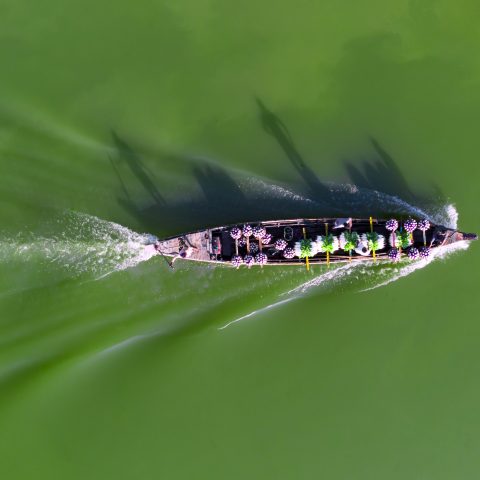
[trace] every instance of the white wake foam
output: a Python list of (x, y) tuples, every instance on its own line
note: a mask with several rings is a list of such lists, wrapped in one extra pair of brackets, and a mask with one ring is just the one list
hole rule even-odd
[(455, 229), (457, 228), (458, 217), (458, 213), (453, 204), (448, 204), (423, 208), (412, 205), (399, 197), (375, 190), (360, 187), (350, 184), (343, 184), (327, 183), (332, 195), (332, 197), (340, 207), (343, 213), (353, 216), (358, 213), (362, 214), (377, 215), (377, 211), (388, 212), (391, 214), (406, 215), (410, 215), (419, 218), (425, 218), (430, 220), (431, 222)]
[(352, 275), (355, 271), (359, 271), (363, 274), (366, 274), (367, 270), (363, 264), (351, 262), (340, 266), (334, 266), (326, 272), (322, 273), (310, 280), (282, 294), (283, 295), (296, 295), (304, 293), (313, 288), (323, 286), (327, 284), (330, 287), (343, 281)]
[(136, 266), (140, 263), (148, 260), (156, 254), (155, 250), (145, 245), (151, 240), (151, 236), (137, 233), (116, 223), (103, 220), (94, 216), (76, 212), (69, 212), (57, 220), (62, 232), (41, 236), (31, 233), (21, 233), (13, 237), (0, 236), (0, 262), (30, 262), (35, 261), (41, 264), (52, 264), (68, 271), (73, 275), (88, 273), (104, 276), (113, 272)]
[(396, 195), (392, 195), (380, 191), (357, 186), (349, 183), (340, 184), (331, 182), (324, 182), (323, 185), (329, 194), (323, 193), (320, 198), (296, 191), (289, 186), (281, 185), (271, 181), (248, 176), (242, 177), (238, 180), (239, 185), (247, 196), (275, 198), (291, 202), (292, 206), (300, 204), (316, 210), (318, 216), (325, 216), (326, 212), (330, 213), (335, 211), (344, 216), (362, 217), (371, 215), (376, 216), (381, 212), (388, 212), (392, 215), (409, 215), (419, 218), (425, 218), (436, 224), (444, 225), (449, 228), (457, 229), (458, 213), (453, 204), (437, 205), (430, 205), (426, 207), (414, 206)]
[(254, 316), (263, 312), (279, 306), (293, 300), (293, 296), (292, 298), (288, 298), (274, 303), (262, 308), (251, 312), (247, 314), (235, 319), (230, 321), (221, 327), (218, 328), (218, 330), (222, 330), (236, 323), (237, 323)]
[(462, 241), (453, 244), (433, 249), (429, 258), (411, 262), (406, 260), (396, 268), (391, 266), (396, 264), (390, 264), (390, 271), (384, 273), (389, 273), (388, 278), (362, 290), (363, 292), (375, 289), (389, 284), (401, 278), (411, 274), (417, 270), (424, 268), (435, 260), (445, 259), (454, 253), (468, 249), (469, 245), (468, 241)]
[(256, 177), (247, 177), (240, 180), (239, 183), (240, 187), (247, 193), (252, 192), (256, 194), (266, 195), (271, 198), (287, 199), (296, 202), (300, 202), (310, 204), (318, 204), (317, 202), (286, 187), (263, 180)]
[[(327, 271), (319, 274), (313, 278), (281, 294), (287, 298), (273, 303), (261, 309), (253, 311), (229, 322), (219, 329), (223, 329), (277, 306), (300, 297), (311, 290), (328, 290), (341, 285), (356, 285), (359, 292), (369, 291), (387, 285), (411, 274), (437, 260), (445, 259), (454, 253), (465, 250), (469, 247), (469, 242), (465, 241), (434, 249), (428, 259), (411, 262), (405, 259), (398, 263), (392, 263), (386, 260), (375, 263), (347, 263), (340, 266), (333, 266)], [(364, 213), (366, 209), (374, 216), (376, 211), (389, 211), (393, 215), (409, 215), (419, 218), (427, 218), (432, 222), (456, 230), (458, 221), (458, 212), (452, 203), (424, 209), (412, 205), (396, 196), (373, 190), (358, 187), (351, 184), (326, 184), (332, 194), (332, 199), (337, 199), (336, 207), (341, 206), (341, 211), (353, 216), (358, 212)], [(254, 181), (251, 185), (261, 186), (271, 192), (295, 201), (306, 202), (320, 207), (320, 203), (277, 185), (264, 182)], [(323, 215), (319, 210), (318, 214)]]
[(249, 313), (230, 321), (217, 330), (221, 330), (248, 319), (283, 304), (300, 298), (308, 292), (321, 292), (347, 285), (356, 288), (361, 293), (385, 286), (424, 268), (436, 260), (443, 260), (455, 253), (465, 250), (469, 247), (469, 242), (463, 241), (454, 244), (434, 249), (430, 257), (426, 260), (410, 261), (406, 259), (396, 265), (384, 259), (380, 262), (367, 264), (361, 263), (348, 263), (337, 267), (333, 266), (327, 271), (319, 274), (312, 279), (300, 284), (296, 287), (280, 294), (280, 297), (286, 297), (267, 306)]

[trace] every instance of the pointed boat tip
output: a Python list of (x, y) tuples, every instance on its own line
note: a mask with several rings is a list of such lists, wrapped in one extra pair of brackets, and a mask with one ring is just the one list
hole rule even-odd
[(478, 240), (478, 235), (474, 233), (463, 233), (463, 239), (466, 240), (471, 241)]

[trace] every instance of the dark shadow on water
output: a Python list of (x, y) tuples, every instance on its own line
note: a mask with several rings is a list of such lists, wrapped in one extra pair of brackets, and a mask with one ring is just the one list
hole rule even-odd
[(115, 131), (112, 131), (112, 135), (114, 143), (119, 159), (125, 161), (132, 173), (140, 182), (143, 186), (146, 192), (151, 196), (153, 201), (158, 205), (164, 204), (164, 201), (155, 184), (153, 173), (144, 165), (139, 155), (121, 138), (118, 135)]
[[(118, 201), (126, 211), (136, 219), (146, 231), (162, 236), (173, 235), (206, 227), (266, 219), (332, 216), (384, 216), (398, 212), (385, 203), (385, 196), (378, 197), (374, 191), (397, 197), (414, 206), (425, 207), (444, 199), (439, 187), (433, 187), (433, 194), (425, 195), (414, 192), (395, 161), (377, 139), (370, 138), (375, 157), (359, 162), (345, 162), (345, 169), (354, 188), (338, 188), (321, 180), (300, 154), (286, 125), (276, 114), (269, 110), (261, 99), (255, 98), (259, 111), (259, 119), (265, 132), (278, 143), (285, 155), (305, 184), (305, 193), (303, 197), (276, 185), (270, 185), (258, 179), (246, 179), (230, 173), (216, 163), (205, 159), (175, 156), (174, 163), (186, 166), (195, 181), (193, 185), (170, 200), (160, 193), (159, 180), (165, 159), (172, 160), (172, 155), (159, 152), (145, 154), (116, 132), (112, 132), (115, 155), (109, 158), (120, 185), (121, 191)], [(144, 201), (135, 197), (128, 185), (132, 178), (142, 188)], [(157, 166), (155, 175), (145, 162), (148, 158), (148, 164)]]
[(225, 170), (217, 166), (207, 165), (195, 166), (193, 169), (193, 174), (205, 196), (207, 202), (226, 202), (231, 206), (236, 205), (239, 209), (247, 200), (239, 186), (234, 180)]
[(297, 149), (290, 133), (288, 129), (281, 119), (274, 113), (268, 109), (262, 101), (257, 96), (255, 98), (259, 111), (260, 121), (265, 131), (275, 139), (293, 166), (300, 175), (309, 189), (310, 196), (315, 200), (322, 201), (331, 201), (331, 193), (328, 187), (326, 187), (312, 169), (307, 165)]
[(429, 192), (425, 193), (415, 192), (409, 185), (406, 179), (398, 165), (393, 158), (379, 142), (376, 138), (370, 137), (371, 144), (375, 153), (375, 157), (368, 160), (357, 162), (357, 165), (348, 161), (345, 162), (345, 169), (352, 183), (360, 187), (383, 192), (396, 196), (404, 200), (413, 205), (427, 205), (433, 203), (445, 202), (446, 198), (440, 188), (436, 184), (429, 185)]
[[(350, 182), (357, 187), (380, 192), (397, 197), (415, 206), (418, 204), (424, 206), (445, 201), (445, 197), (438, 186), (431, 184), (429, 194), (415, 193), (408, 183), (394, 159), (380, 143), (377, 139), (370, 137), (370, 141), (375, 153), (375, 158), (359, 162), (345, 162), (345, 168)], [(260, 121), (265, 131), (275, 139), (295, 169), (301, 176), (312, 198), (320, 203), (325, 210), (322, 215), (338, 213), (338, 209), (348, 215), (348, 209), (352, 208), (352, 196), (344, 191), (333, 190), (308, 166), (296, 147), (291, 135), (286, 125), (277, 115), (267, 108), (261, 99), (255, 97), (259, 112)], [(376, 214), (382, 213), (380, 204)], [(364, 214), (372, 214), (373, 212), (365, 211)]]
[[(113, 135), (115, 154), (109, 159), (120, 184), (121, 193), (117, 198), (120, 205), (141, 224), (142, 228), (157, 235), (166, 236), (207, 227), (273, 218), (303, 216), (313, 216), (316, 212), (314, 205), (300, 201), (293, 195), (279, 195), (275, 189), (269, 190), (261, 184), (257, 186), (245, 185), (220, 166), (208, 160), (177, 156), (174, 161), (187, 166), (195, 181), (193, 186), (171, 200), (167, 200), (160, 192), (159, 183), (153, 173), (145, 164), (146, 155), (121, 136), (116, 131)], [(171, 155), (158, 152), (149, 156), (149, 163), (156, 162), (160, 173), (163, 160)], [(136, 196), (132, 192), (132, 188), (128, 186), (134, 179), (144, 193)], [(139, 199), (147, 197), (147, 201)]]
[(345, 162), (345, 168), (352, 182), (357, 186), (386, 192), (400, 197), (407, 201), (411, 202), (415, 200), (416, 196), (409, 187), (405, 178), (391, 156), (387, 152), (379, 143), (376, 139), (371, 137), (370, 141), (378, 157), (367, 161), (363, 161), (359, 167), (349, 162)]

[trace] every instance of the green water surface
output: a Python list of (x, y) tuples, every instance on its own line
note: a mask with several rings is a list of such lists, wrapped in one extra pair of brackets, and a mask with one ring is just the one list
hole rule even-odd
[[(376, 216), (392, 210), (386, 199), (395, 196), (432, 214), (455, 208), (463, 231), (480, 231), (479, 188), (480, 35), (478, 2), (437, 0), (337, 2), (319, 1), (142, 0), (138, 2), (1, 0), (0, 15), (0, 479), (218, 479), (441, 480), (478, 478), (480, 467), (479, 249), (477, 244), (382, 287), (360, 292), (397, 277), (403, 270), (378, 266), (349, 274), (333, 274), (318, 287), (290, 292), (326, 272), (319, 269), (238, 270), (181, 264), (171, 272), (159, 257), (140, 262), (136, 232), (167, 236), (201, 227), (265, 218), (359, 211)], [(329, 182), (355, 185), (348, 194), (332, 193)], [(133, 267), (119, 268), (127, 257)]]

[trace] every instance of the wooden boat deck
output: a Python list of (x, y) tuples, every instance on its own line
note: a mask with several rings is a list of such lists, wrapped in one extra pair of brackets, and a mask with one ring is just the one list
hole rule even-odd
[(191, 256), (188, 257), (189, 260), (204, 261), (211, 261), (210, 251), (211, 249), (211, 233), (207, 230), (187, 234), (180, 237), (174, 237), (160, 242), (159, 248), (159, 252), (165, 256), (169, 257), (173, 257), (179, 254), (182, 240), (193, 249)]
[[(232, 258), (236, 253), (236, 245), (229, 233), (234, 224), (210, 229), (192, 232), (160, 241), (154, 246), (158, 253), (167, 257), (175, 257), (180, 256), (187, 260), (220, 264), (230, 264)], [(345, 231), (345, 227), (334, 229), (335, 218), (311, 218), (309, 219), (292, 219), (257, 222), (252, 222), (251, 226), (262, 225), (272, 237), (271, 243), (262, 248), (268, 259), (267, 265), (300, 265), (305, 263), (305, 259), (297, 258), (287, 259), (283, 257), (282, 253), (275, 249), (273, 243), (277, 238), (284, 238), (290, 246), (306, 237), (315, 240), (318, 235), (325, 235), (326, 230), (336, 236)], [(388, 260), (388, 251), (390, 247), (388, 243), (389, 233), (385, 227), (385, 220), (373, 219), (372, 225), (368, 219), (354, 219), (349, 230), (360, 235), (372, 230), (385, 238), (385, 247), (376, 251), (376, 258), (381, 261)], [(466, 239), (470, 240), (478, 238), (473, 234), (466, 234), (440, 226), (432, 224), (425, 236), (425, 244), (432, 248)], [(308, 258), (311, 264), (349, 262), (364, 262), (373, 260), (371, 254), (361, 255), (353, 251), (351, 255), (344, 251), (339, 250), (328, 256), (324, 253), (318, 253)], [(414, 247), (421, 248), (424, 244), (423, 232), (415, 230), (411, 236)], [(242, 257), (248, 253), (246, 246), (239, 247), (238, 252)], [(259, 242), (251, 237), (250, 244)]]

